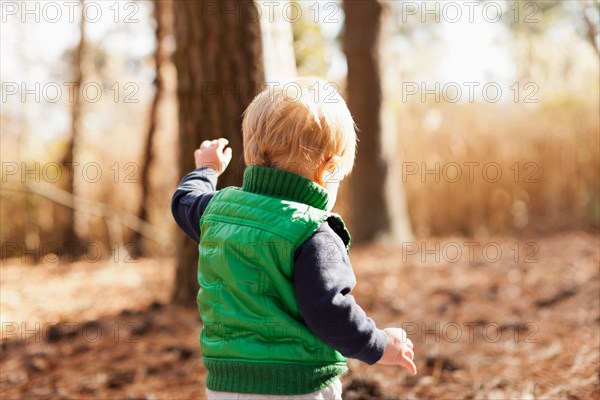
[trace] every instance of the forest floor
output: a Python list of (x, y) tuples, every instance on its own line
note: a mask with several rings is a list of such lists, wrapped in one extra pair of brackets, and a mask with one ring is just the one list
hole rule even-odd
[[(434, 239), (398, 247), (379, 245), (351, 248), (351, 259), (359, 282), (352, 294), (379, 326), (403, 326), (414, 343), (418, 376), (412, 377), (398, 367), (368, 365), (350, 359), (350, 372), (344, 379), (344, 399), (416, 398), (477, 399), (600, 399), (599, 375), (600, 361), (600, 242), (597, 234), (573, 232), (531, 240), (519, 240), (508, 237), (481, 242), (463, 239)], [(83, 398), (98, 399), (203, 399), (205, 371), (199, 353), (198, 337), (201, 325), (194, 303), (187, 307), (167, 304), (173, 288), (174, 262), (170, 259), (143, 259), (134, 263), (94, 262), (24, 264), (18, 259), (4, 261), (1, 270), (2, 353), (0, 359), (0, 398), (5, 399)]]

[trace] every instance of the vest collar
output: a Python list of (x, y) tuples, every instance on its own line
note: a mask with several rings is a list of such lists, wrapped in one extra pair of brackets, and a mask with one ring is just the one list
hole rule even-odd
[(248, 166), (244, 172), (242, 188), (244, 191), (300, 202), (325, 211), (327, 210), (328, 196), (327, 192), (323, 187), (312, 181), (299, 175), (278, 169), (261, 166)]

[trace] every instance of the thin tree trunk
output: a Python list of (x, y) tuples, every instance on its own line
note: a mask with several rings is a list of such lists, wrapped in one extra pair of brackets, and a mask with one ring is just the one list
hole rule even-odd
[(297, 73), (295, 56), (294, 51), (294, 41), (292, 27), (287, 17), (286, 9), (290, 14), (289, 18), (294, 19), (298, 17), (291, 10), (298, 10), (299, 6), (293, 7), (288, 0), (282, 0), (275, 2), (268, 0), (259, 0), (255, 2), (262, 11), (260, 19), (264, 73), (266, 82), (280, 82), (295, 77)]
[[(140, 206), (137, 215), (140, 220), (144, 221), (148, 220), (150, 200), (150, 168), (154, 159), (153, 148), (155, 135), (157, 128), (159, 116), (159, 106), (163, 98), (164, 89), (163, 91), (164, 81), (161, 69), (168, 57), (164, 44), (164, 39), (167, 34), (167, 21), (172, 4), (170, 0), (153, 0), (154, 8), (154, 17), (156, 25), (155, 30), (156, 46), (154, 54), (154, 59), (156, 74), (154, 82), (154, 87), (155, 91), (148, 118), (149, 121), (148, 130), (144, 147), (140, 170), (141, 200)], [(143, 254), (142, 246), (142, 236), (139, 231), (136, 231), (131, 241), (134, 255), (138, 256)]]
[(351, 210), (355, 211), (351, 218), (354, 242), (369, 241), (383, 238), (397, 241), (412, 239), (400, 180), (397, 175), (398, 154), (388, 147), (395, 142), (395, 126), (384, 113), (382, 87), (382, 76), (380, 57), (380, 37), (383, 12), (382, 4), (375, 0), (366, 1), (344, 0), (345, 18), (345, 29), (343, 45), (347, 58), (348, 66), (347, 85), (348, 105), (359, 129), (359, 144), (355, 166), (351, 178), (350, 192)]
[(587, 37), (590, 43), (593, 47), (599, 57), (600, 55), (600, 50), (596, 41), (596, 37), (598, 33), (597, 25), (592, 22), (587, 13), (587, 7), (595, 7), (594, 2), (589, 1), (584, 4), (584, 7), (582, 11), (587, 30)]
[[(179, 169), (181, 176), (194, 169), (193, 151), (204, 140), (226, 137), (233, 152), (233, 158), (228, 169), (219, 180), (220, 187), (241, 184), (243, 169), (241, 123), (243, 111), (258, 92), (263, 83), (262, 53), (258, 13), (252, 0), (227, 0), (219, 2), (200, 0), (198, 1), (174, 1), (175, 30), (177, 46), (175, 60), (178, 76), (180, 162)], [(195, 298), (198, 288), (196, 274), (198, 254), (196, 244), (180, 235), (179, 239), (177, 259), (176, 288), (172, 300), (182, 303), (189, 303)]]
[[(75, 193), (75, 185), (74, 181), (76, 174), (74, 173), (75, 167), (74, 165), (75, 155), (81, 132), (82, 108), (80, 90), (81, 85), (85, 78), (83, 66), (86, 48), (85, 30), (86, 26), (84, 15), (82, 10), (80, 29), (80, 40), (73, 57), (73, 64), (74, 77), (72, 89), (71, 120), (71, 133), (61, 162), (63, 169), (59, 184), (61, 189), (72, 195)], [(77, 257), (81, 255), (80, 239), (75, 228), (75, 209), (55, 204), (55, 219), (60, 227), (60, 232), (58, 236), (61, 243), (61, 249), (63, 253), (67, 252), (71, 252), (70, 256)], [(81, 9), (84, 9), (84, 0), (81, 0)]]

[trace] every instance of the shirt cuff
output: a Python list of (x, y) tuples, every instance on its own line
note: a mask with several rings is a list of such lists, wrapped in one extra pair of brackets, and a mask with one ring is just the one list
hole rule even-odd
[(384, 331), (380, 329), (376, 329), (373, 334), (372, 340), (367, 347), (360, 357), (356, 357), (362, 361), (370, 365), (374, 364), (381, 359), (386, 348), (387, 344), (387, 335)]

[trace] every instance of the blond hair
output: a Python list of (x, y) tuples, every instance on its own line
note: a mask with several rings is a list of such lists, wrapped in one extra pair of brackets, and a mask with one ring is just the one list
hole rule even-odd
[(244, 157), (246, 165), (261, 165), (281, 169), (309, 177), (314, 176), (314, 171), (324, 162), (335, 156), (342, 157), (343, 176), (349, 174), (354, 164), (356, 145), (355, 124), (345, 102), (339, 94), (334, 84), (311, 78), (300, 78), (275, 86), (269, 87), (255, 97), (244, 113), (242, 126), (243, 134)]

